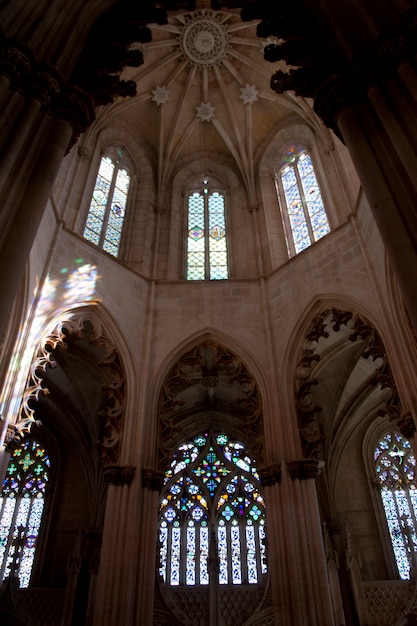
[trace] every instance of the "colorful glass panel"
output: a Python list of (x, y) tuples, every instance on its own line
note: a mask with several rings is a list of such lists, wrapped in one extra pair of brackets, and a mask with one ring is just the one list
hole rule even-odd
[(380, 487), (381, 498), (394, 554), (400, 578), (404, 580), (409, 580), (412, 560), (417, 549), (417, 538), (416, 534), (417, 522), (417, 485), (415, 476), (416, 466), (416, 460), (409, 441), (398, 433), (391, 432), (379, 441), (374, 452), (375, 469)]
[(120, 149), (112, 149), (111, 154), (103, 157), (101, 161), (83, 235), (85, 239), (98, 246), (113, 256), (118, 256), (130, 183), (130, 176), (128, 172), (120, 167), (120, 161), (124, 155)]
[(9, 461), (0, 499), (0, 576), (2, 580), (8, 576), (12, 569), (16, 572), (21, 587), (27, 587), (29, 583), (43, 514), (45, 498), (49, 481), (50, 460), (45, 450), (35, 440), (28, 440), (15, 450)]
[[(195, 585), (210, 583), (209, 554), (216, 551), (219, 564), (217, 584), (239, 584), (246, 582), (257, 584), (266, 570), (265, 533), (264, 527), (265, 507), (258, 476), (254, 463), (243, 444), (230, 438), (223, 433), (218, 434), (206, 433), (180, 445), (174, 453), (170, 468), (166, 472), (165, 484), (160, 504), (159, 551), (159, 572), (163, 581), (173, 585)], [(211, 533), (210, 528), (217, 531)]]
[(227, 245), (224, 196), (218, 192), (209, 193), (206, 187), (203, 193), (195, 192), (188, 197), (187, 240), (187, 280), (202, 280), (206, 279), (217, 280), (228, 279)]
[(280, 181), (285, 200), (284, 223), (290, 254), (297, 254), (328, 233), (330, 228), (326, 213), (310, 156), (306, 150), (291, 146), (283, 161), (280, 173)]

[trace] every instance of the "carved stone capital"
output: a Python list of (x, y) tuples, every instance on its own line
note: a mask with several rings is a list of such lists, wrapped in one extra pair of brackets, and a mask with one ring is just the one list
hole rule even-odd
[(162, 488), (164, 484), (165, 474), (161, 471), (156, 471), (149, 468), (142, 468), (142, 486), (154, 491), (158, 491), (159, 492)]
[(259, 469), (258, 472), (262, 486), (271, 486), (277, 483), (281, 483), (281, 463), (270, 465), (266, 467)]
[(30, 89), (33, 95), (40, 100), (41, 104), (45, 107), (50, 105), (52, 101), (58, 97), (61, 90), (61, 80), (59, 74), (52, 68), (45, 66), (38, 66), (33, 73), (31, 81)]
[(15, 89), (22, 89), (27, 82), (28, 78), (31, 74), (34, 62), (34, 57), (30, 50), (22, 45), (12, 40), (6, 40), (0, 47), (0, 74), (8, 77), (11, 86)]
[(134, 466), (122, 466), (114, 464), (108, 464), (104, 469), (104, 479), (107, 484), (111, 484), (117, 486), (121, 486), (128, 485), (128, 486), (132, 483), (133, 479), (136, 469)]
[(413, 437), (416, 431), (416, 426), (414, 420), (410, 411), (405, 413), (402, 413), (396, 421), (399, 429), (401, 433), (405, 438), (410, 439)]
[(95, 110), (93, 101), (90, 95), (76, 87), (64, 87), (57, 97), (52, 101), (49, 111), (53, 117), (66, 121), (73, 128), (73, 142), (83, 132), (88, 128), (95, 118)]
[(7, 452), (13, 453), (19, 446), (21, 442), (19, 435), (19, 429), (13, 424), (8, 424), (4, 441), (4, 446)]
[(305, 480), (310, 478), (314, 478), (318, 477), (322, 470), (323, 466), (323, 462), (313, 458), (308, 458), (306, 459), (295, 460), (287, 463), (290, 475), (293, 480), (297, 479), (301, 480)]

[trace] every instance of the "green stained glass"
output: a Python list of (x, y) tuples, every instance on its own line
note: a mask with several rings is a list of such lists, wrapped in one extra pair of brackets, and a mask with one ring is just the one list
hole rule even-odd
[[(211, 542), (215, 542), (219, 563), (218, 584), (230, 584), (240, 585), (244, 580), (251, 584), (257, 584), (266, 570), (264, 521), (265, 523), (265, 506), (255, 466), (245, 446), (240, 442), (230, 439), (226, 434), (209, 432), (183, 444), (176, 451), (170, 468), (166, 473), (166, 479), (160, 502), (159, 553), (159, 573), (167, 585), (204, 585), (210, 583), (207, 565)], [(217, 531), (216, 540), (208, 534), (208, 524)]]
[(223, 280), (228, 278), (227, 238), (226, 233), (224, 196), (218, 192), (210, 193), (205, 193), (194, 193), (189, 196), (188, 201), (187, 232), (187, 280)]
[(0, 579), (4, 579), (9, 574), (12, 563), (16, 561), (20, 587), (28, 587), (44, 508), (44, 502), (49, 482), (50, 460), (45, 450), (35, 440), (27, 440), (12, 454), (7, 468), (0, 500)]

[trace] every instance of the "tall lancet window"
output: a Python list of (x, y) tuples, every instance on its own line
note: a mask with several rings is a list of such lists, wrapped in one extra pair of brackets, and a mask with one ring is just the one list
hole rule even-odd
[(331, 231), (310, 155), (306, 149), (302, 147), (290, 146), (281, 164), (276, 180), (288, 250), (290, 256), (294, 256)]
[(404, 580), (410, 579), (410, 570), (413, 561), (416, 557), (417, 541), (416, 531), (417, 527), (417, 496), (416, 461), (414, 453), (408, 440), (398, 433), (390, 432), (381, 439), (375, 448), (374, 459), (381, 497), (393, 550), (400, 578)]
[(126, 157), (122, 149), (118, 147), (113, 147), (107, 149), (101, 160), (83, 234), (84, 238), (114, 256), (118, 257), (120, 246), (123, 226), (125, 218), (126, 208), (131, 176), (126, 166)]
[(44, 508), (45, 498), (49, 481), (50, 460), (44, 448), (37, 442), (33, 440), (27, 440), (20, 447), (16, 449), (11, 457), (8, 465), (0, 499), (0, 580), (4, 579), (12, 572), (18, 576), (21, 587), (28, 587), (30, 580)]
[(227, 279), (229, 274), (226, 230), (225, 197), (221, 192), (209, 190), (209, 181), (204, 178), (202, 190), (192, 193), (188, 196), (187, 217), (187, 241), (186, 274), (187, 280), (218, 280)]
[(265, 547), (265, 506), (258, 475), (252, 460), (243, 444), (223, 434), (211, 432), (199, 435), (179, 446), (173, 455), (171, 466), (167, 472), (160, 505), (159, 530), (159, 574), (164, 583), (171, 586), (222, 585), (259, 584), (267, 570)]

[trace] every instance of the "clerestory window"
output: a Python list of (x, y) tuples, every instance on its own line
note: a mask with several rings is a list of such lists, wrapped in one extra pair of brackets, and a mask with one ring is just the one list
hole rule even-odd
[(305, 148), (291, 145), (288, 149), (276, 177), (276, 182), (289, 256), (294, 256), (330, 232), (330, 227), (310, 155)]
[(253, 462), (244, 445), (222, 433), (210, 433), (199, 435), (179, 446), (173, 455), (171, 466), (167, 473), (160, 503), (159, 520), (159, 573), (162, 581), (168, 586), (227, 585), (259, 584), (267, 570), (265, 546), (265, 506), (258, 474)]
[(187, 280), (218, 280), (227, 279), (229, 274), (226, 228), (225, 201), (225, 195), (218, 191), (210, 190), (208, 179), (203, 179), (202, 191), (196, 191), (188, 196), (187, 203), (187, 237), (186, 276)]
[(33, 440), (27, 440), (13, 452), (8, 465), (0, 499), (0, 580), (6, 578), (11, 572), (18, 576), (20, 587), (28, 587), (30, 580), (44, 509), (45, 501), (50, 475), (50, 462), (47, 452), (39, 443)]
[(380, 439), (374, 450), (374, 462), (380, 493), (393, 551), (400, 578), (408, 581), (417, 548), (417, 498), (416, 459), (409, 440), (395, 432), (390, 432)]
[(98, 246), (113, 256), (118, 257), (122, 233), (125, 217), (128, 194), (131, 180), (131, 176), (126, 166), (126, 156), (120, 147), (107, 148), (105, 155), (102, 158), (97, 176), (83, 235), (85, 239)]

